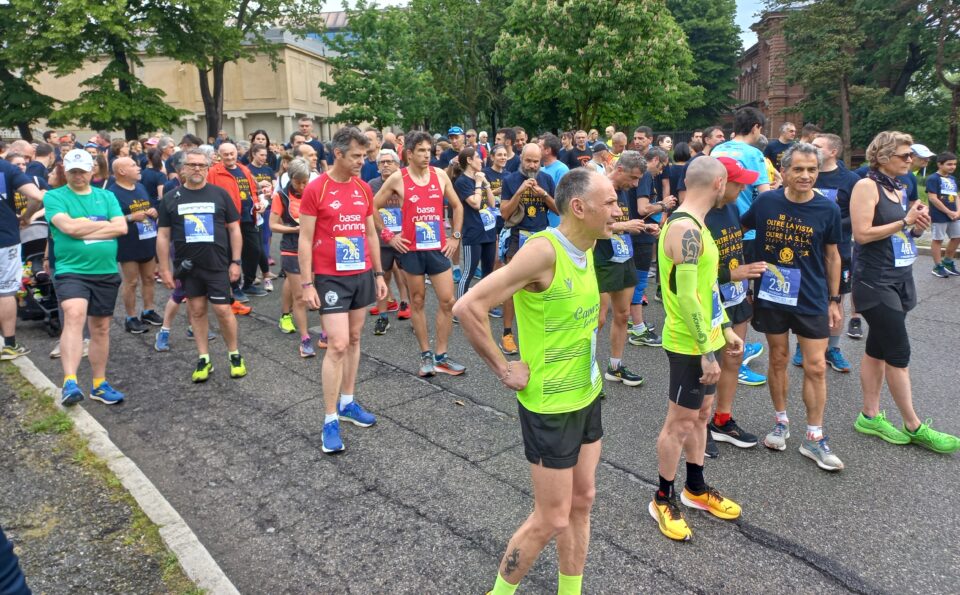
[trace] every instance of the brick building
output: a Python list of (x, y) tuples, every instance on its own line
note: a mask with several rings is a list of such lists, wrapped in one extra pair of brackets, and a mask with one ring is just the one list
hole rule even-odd
[(789, 110), (805, 96), (803, 86), (787, 84), (784, 62), (786, 43), (782, 31), (782, 27), (786, 14), (777, 12), (767, 12), (750, 28), (757, 33), (758, 41), (744, 52), (738, 63), (738, 82), (737, 101), (738, 107), (757, 107), (763, 112), (766, 118), (765, 136), (772, 139), (778, 136), (780, 126), (787, 121), (793, 122), (799, 130), (803, 123), (802, 113)]

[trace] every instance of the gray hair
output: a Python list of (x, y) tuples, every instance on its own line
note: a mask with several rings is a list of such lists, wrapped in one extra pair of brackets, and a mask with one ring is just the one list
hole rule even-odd
[(660, 163), (666, 163), (670, 160), (667, 151), (658, 146), (652, 146), (648, 149), (645, 158), (648, 163), (654, 159), (658, 159)]
[(290, 180), (300, 179), (309, 180), (313, 170), (308, 160), (302, 157), (297, 157), (289, 162), (286, 172), (288, 175)]
[(237, 151), (242, 154), (248, 152), (252, 144), (248, 141), (243, 140), (236, 142)]
[(177, 164), (177, 169), (181, 169), (183, 165), (186, 161), (186, 157), (192, 155), (198, 155), (203, 157), (207, 166), (210, 166), (212, 162), (212, 157), (205, 151), (203, 151), (201, 147), (178, 152), (174, 157), (175, 161), (180, 161)]
[(342, 127), (335, 133), (331, 142), (331, 149), (335, 154), (338, 150), (344, 155), (350, 148), (351, 144), (355, 141), (365, 150), (369, 145), (370, 141), (357, 127)]
[(380, 149), (378, 156), (378, 160), (384, 156), (388, 156), (398, 163), (401, 163), (398, 155), (395, 150), (389, 149)]
[(768, 145), (769, 141), (765, 135), (761, 134), (756, 141), (755, 145), (760, 151), (764, 151)]
[(571, 200), (575, 197), (584, 198), (590, 190), (590, 188), (595, 176), (599, 176), (599, 174), (591, 169), (583, 167), (579, 167), (571, 170), (562, 177), (555, 190), (555, 201), (557, 208), (561, 215), (567, 214)]
[(213, 162), (214, 157), (216, 153), (216, 149), (211, 145), (207, 144), (204, 144), (190, 151), (198, 151), (205, 155), (208, 161), (208, 164)]
[(786, 122), (780, 126), (779, 131), (782, 134), (786, 132), (789, 127), (793, 127), (796, 128), (796, 126), (791, 122)]
[(818, 168), (822, 167), (823, 163), (823, 155), (819, 148), (810, 143), (800, 142), (792, 144), (783, 154), (781, 158), (781, 167), (785, 170), (789, 168), (792, 164), (793, 157), (797, 154), (812, 155), (816, 156), (817, 160)]
[(162, 152), (165, 148), (170, 145), (177, 145), (174, 139), (168, 136), (164, 136), (158, 142), (157, 146)]
[(615, 166), (627, 172), (631, 172), (636, 169), (640, 169), (642, 173), (646, 171), (647, 165), (646, 161), (638, 151), (630, 150), (625, 150), (620, 156), (620, 157)]

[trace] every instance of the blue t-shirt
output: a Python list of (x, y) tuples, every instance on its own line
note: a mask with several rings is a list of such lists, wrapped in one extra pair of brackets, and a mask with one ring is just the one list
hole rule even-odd
[(466, 200), (475, 194), (476, 181), (464, 175), (459, 175), (454, 182), (454, 188), (463, 205), (464, 212), (462, 230), (462, 245), (477, 245), (496, 241), (496, 213), (488, 207), (485, 200), (486, 194), (481, 192), (481, 209), (477, 209), (471, 206)]
[(762, 193), (742, 217), (741, 222), (744, 227), (756, 231), (756, 240), (752, 253), (772, 266), (754, 283), (755, 306), (762, 308), (775, 309), (803, 315), (826, 315), (829, 309), (825, 251), (828, 245), (838, 245), (841, 239), (841, 221), (840, 210), (836, 203), (815, 192), (812, 199), (804, 203), (794, 203), (788, 200), (782, 188)]
[(764, 156), (769, 159), (778, 171), (781, 167), (781, 158), (784, 152), (790, 147), (792, 143), (783, 143), (777, 137), (769, 142), (763, 153)]
[(365, 157), (360, 176), (364, 182), (368, 182), (380, 176), (378, 165), (376, 160), (370, 160)]
[(16, 166), (4, 160), (0, 160), (0, 247), (14, 246), (20, 243), (19, 222), (14, 203), (14, 194), (17, 189), (27, 184), (31, 184), (32, 180)]
[[(710, 156), (714, 158), (724, 156), (736, 159), (744, 168), (758, 173), (759, 177), (753, 184), (745, 186), (739, 195), (736, 204), (741, 215), (745, 214), (757, 197), (759, 185), (770, 183), (764, 156), (757, 148), (738, 140), (732, 140), (717, 145), (711, 152)], [(754, 240), (755, 235), (753, 229), (744, 235), (744, 241)]]
[(141, 183), (147, 191), (148, 195), (154, 200), (158, 200), (162, 194), (159, 187), (167, 185), (168, 179), (163, 172), (150, 168), (144, 168), (141, 172)]
[(253, 204), (254, 196), (257, 192), (259, 188), (250, 188), (249, 180), (241, 168), (239, 166), (226, 170), (237, 180), (240, 196), (240, 214), (242, 223), (250, 223), (255, 222), (253, 212)]
[[(705, 217), (705, 223), (710, 231), (719, 252), (719, 269), (732, 271), (746, 262), (743, 250), (743, 236), (738, 209), (735, 204), (731, 203), (717, 208), (711, 209)], [(731, 282), (722, 283), (719, 288), (724, 307), (729, 308), (742, 303), (747, 296), (748, 281)]]
[[(546, 203), (541, 196), (535, 193), (532, 189), (528, 189), (520, 196), (518, 208), (524, 210), (524, 219), (513, 229), (534, 232), (542, 231), (547, 228), (548, 224), (547, 214), (548, 210)], [(513, 172), (503, 178), (502, 187), (501, 201), (506, 201), (512, 198), (527, 178), (520, 172)], [(553, 179), (541, 170), (536, 177), (537, 184), (552, 197), (556, 194)]]
[(46, 182), (48, 181), (48, 172), (46, 167), (41, 163), (34, 160), (27, 163), (25, 172), (28, 176), (37, 178)]
[[(560, 180), (565, 174), (569, 172), (569, 167), (564, 163), (558, 159), (547, 166), (542, 166), (540, 170), (550, 176), (554, 182), (554, 186), (558, 185)], [(560, 222), (560, 218), (558, 214), (548, 211), (548, 222), (549, 226), (554, 227), (558, 226)]]
[(696, 159), (704, 155), (703, 153), (699, 153), (692, 156), (690, 160), (682, 166), (682, 171), (679, 178), (676, 188), (672, 188), (674, 195), (679, 197), (679, 191), (686, 191), (685, 182), (685, 175), (687, 171), (688, 166)]
[(520, 165), (520, 155), (515, 153), (513, 157), (508, 160), (505, 165), (504, 170), (507, 172), (518, 172)]
[[(134, 261), (141, 261), (153, 258), (156, 254), (157, 221), (148, 217), (142, 222), (128, 222), (128, 234), (118, 237), (117, 260), (121, 262)], [(149, 192), (138, 182), (132, 190), (121, 187), (118, 183), (114, 183), (106, 188), (116, 196), (124, 216), (137, 212), (145, 211), (151, 208), (157, 208), (158, 200), (149, 196)]]
[(448, 148), (442, 152), (438, 159), (439, 165), (440, 167), (444, 168), (448, 167), (451, 162), (452, 161), (458, 158), (458, 152), (451, 148)]
[[(659, 201), (659, 194), (655, 186), (655, 181), (649, 172), (645, 172), (641, 178), (636, 188), (629, 190), (627, 195), (630, 214), (630, 218), (641, 219), (638, 207), (638, 200), (644, 197), (648, 198), (651, 204)], [(647, 234), (635, 234), (631, 236), (634, 245), (648, 244), (652, 244), (656, 241), (654, 236)], [(659, 213), (650, 217), (650, 220), (659, 221)]]
[(677, 196), (680, 189), (680, 182), (686, 169), (686, 164), (670, 164), (666, 170), (670, 181), (671, 194)]
[[(942, 176), (937, 172), (926, 179), (926, 191), (937, 195), (940, 200), (946, 208), (954, 212), (958, 211), (957, 198), (958, 188), (955, 176)], [(951, 221), (948, 215), (930, 203), (931, 218), (934, 223), (946, 223)]]
[[(327, 155), (325, 147), (321, 142), (316, 139), (311, 139), (305, 142), (316, 151), (318, 160), (318, 168), (320, 163), (321, 162), (327, 160)], [(273, 154), (268, 150), (268, 157), (267, 164), (272, 166), (270, 158)], [(273, 169), (277, 169), (277, 167), (273, 167)]]
[(829, 172), (820, 171), (814, 186), (824, 196), (837, 204), (840, 208), (842, 228), (842, 237), (838, 247), (840, 254), (845, 258), (851, 258), (852, 242), (852, 227), (850, 217), (850, 201), (853, 188), (860, 178), (848, 169), (838, 165), (836, 169)]
[(161, 197), (169, 192), (179, 187), (180, 187), (180, 183), (179, 179), (171, 179), (164, 182), (163, 193)]

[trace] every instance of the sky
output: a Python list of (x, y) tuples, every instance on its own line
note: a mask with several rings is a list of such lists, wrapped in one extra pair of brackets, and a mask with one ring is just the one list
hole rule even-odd
[[(744, 49), (748, 48), (756, 42), (756, 34), (749, 29), (750, 25), (756, 21), (756, 16), (762, 9), (763, 0), (736, 0), (737, 9), (736, 22), (741, 30), (741, 39)], [(325, 10), (332, 11), (337, 11), (342, 10), (345, 3), (352, 3), (352, 2), (341, 0), (331, 0), (325, 6)], [(378, 0), (378, 4), (383, 5), (402, 5), (407, 3), (407, 0)]]

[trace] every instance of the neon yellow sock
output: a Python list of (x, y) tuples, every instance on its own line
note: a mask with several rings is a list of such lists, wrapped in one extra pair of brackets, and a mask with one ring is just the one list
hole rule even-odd
[(101, 377), (103, 378), (93, 378), (92, 383), (94, 389), (99, 388), (99, 387), (102, 383), (106, 381), (106, 377)]
[(204, 361), (209, 363), (209, 353), (199, 354), (199, 359), (204, 360)]
[(64, 385), (69, 381), (73, 380), (71, 381), (77, 382), (77, 376), (74, 374), (70, 375), (65, 375), (64, 378)]
[(580, 595), (581, 593), (583, 575), (573, 576), (569, 576), (559, 573), (558, 591), (558, 595)]
[(502, 578), (498, 572), (496, 581), (494, 587), (488, 595), (514, 595), (519, 585), (512, 585)]
[(232, 351), (228, 352), (228, 357), (230, 356), (239, 355), (239, 350), (234, 350), (236, 351)]

